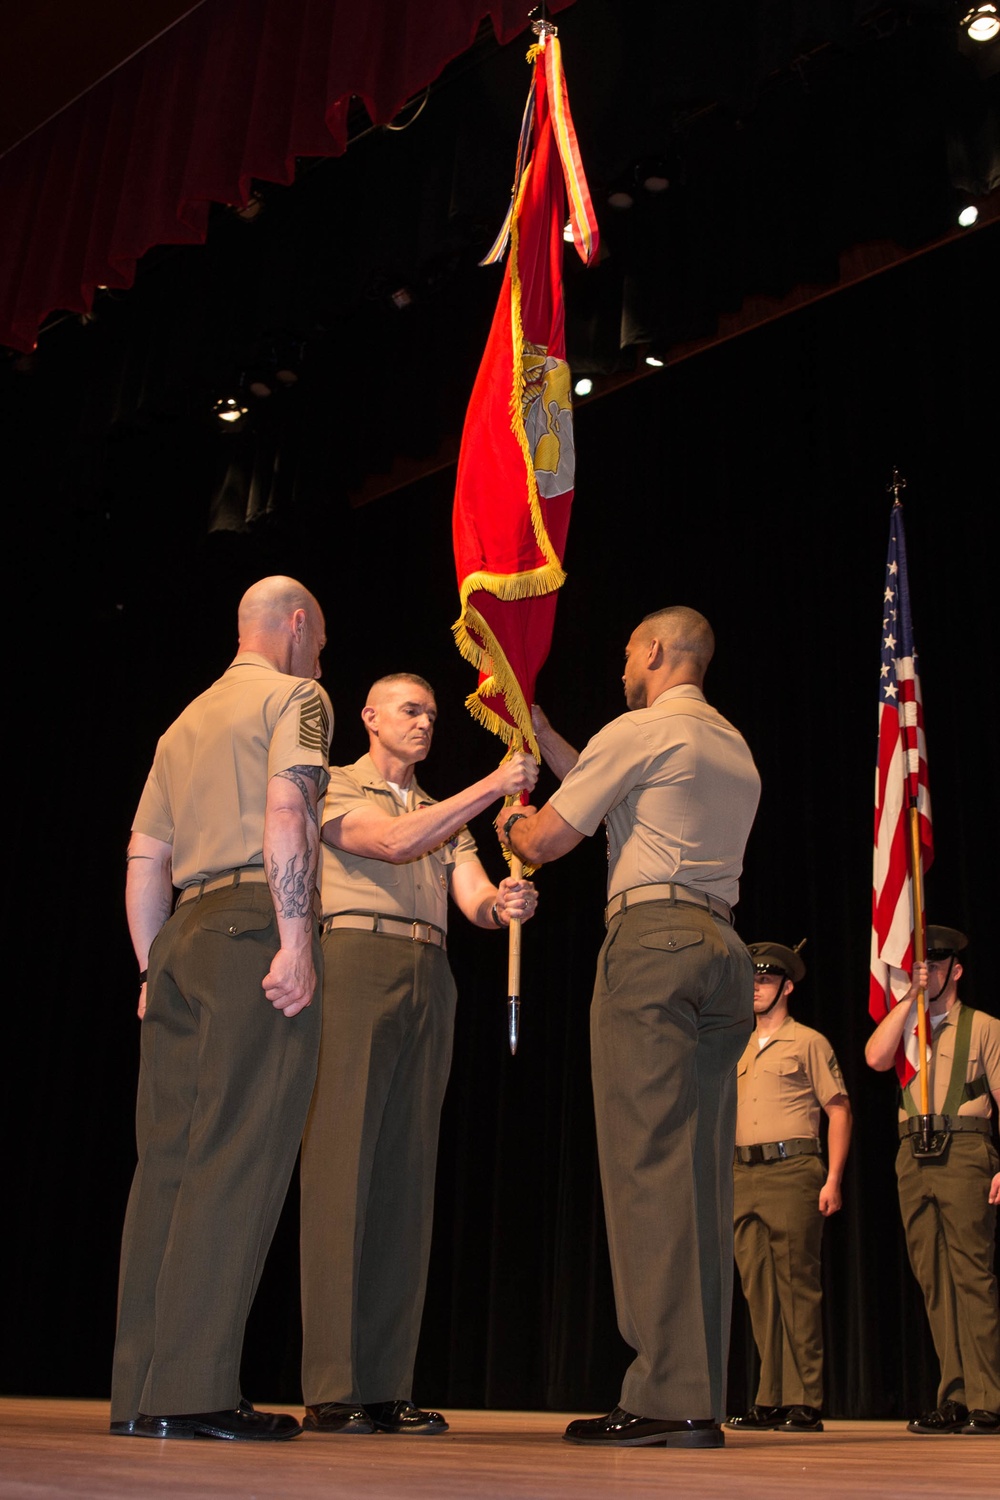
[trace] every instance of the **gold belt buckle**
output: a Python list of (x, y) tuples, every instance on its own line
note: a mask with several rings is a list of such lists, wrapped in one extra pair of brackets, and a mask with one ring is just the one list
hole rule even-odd
[[(430, 944), (432, 940), (433, 927), (431, 923), (423, 922), (413, 921), (411, 925), (411, 937), (413, 941), (425, 944)], [(426, 933), (425, 937), (420, 935), (417, 928), (422, 928)]]

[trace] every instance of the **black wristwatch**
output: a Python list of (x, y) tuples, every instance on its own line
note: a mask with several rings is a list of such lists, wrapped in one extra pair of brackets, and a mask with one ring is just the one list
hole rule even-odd
[(504, 836), (509, 846), (510, 842), (510, 836), (512, 824), (519, 819), (524, 819), (528, 816), (523, 813), (514, 812), (506, 821), (503, 827)]

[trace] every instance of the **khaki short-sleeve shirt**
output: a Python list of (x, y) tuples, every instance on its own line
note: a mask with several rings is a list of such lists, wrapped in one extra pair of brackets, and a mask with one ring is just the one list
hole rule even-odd
[[(322, 906), (324, 917), (346, 912), (367, 912), (430, 923), (447, 931), (449, 881), (457, 865), (478, 857), (476, 843), (465, 827), (431, 852), (401, 865), (353, 854), (323, 843), (321, 861)], [(323, 808), (323, 824), (360, 806), (375, 806), (393, 818), (435, 802), (414, 780), (408, 789), (405, 808), (367, 753), (351, 766), (330, 768), (330, 779)]]
[(840, 1067), (829, 1041), (821, 1033), (794, 1020), (789, 1015), (762, 1049), (757, 1032), (753, 1032), (737, 1065), (737, 1146), (747, 1146), (786, 1139), (818, 1136), (822, 1111), (835, 1096), (847, 1093)]
[[(963, 1100), (958, 1109), (959, 1114), (988, 1118), (992, 1110), (991, 1095), (1000, 1091), (1000, 1019), (978, 1010), (973, 1010), (968, 1062), (965, 1071), (965, 1082), (972, 1083), (985, 1076), (989, 1090), (970, 1100)], [(948, 1094), (955, 1051), (957, 1020), (963, 1005), (957, 1000), (939, 1026), (934, 1029), (929, 1065), (929, 1092), (931, 1113), (941, 1114)], [(915, 1109), (920, 1111), (920, 1084), (918, 1074), (907, 1087)], [(906, 1109), (901, 1107), (899, 1111), (900, 1122), (907, 1118)]]
[(741, 734), (710, 705), (696, 686), (682, 684), (661, 694), (650, 707), (625, 713), (595, 734), (550, 800), (553, 807), (578, 832), (591, 836), (606, 817), (609, 846), (608, 897), (641, 885), (674, 882), (717, 896), (732, 905), (737, 902), (744, 850), (759, 800), (760, 780), (750, 752)]
[(223, 675), (182, 712), (160, 739), (133, 824), (135, 830), (172, 845), (172, 881), (179, 888), (234, 868), (263, 864), (263, 839), (267, 784), (270, 777), (297, 765), (321, 768), (320, 792), (325, 788), (333, 712), (329, 697), (315, 680), (298, 678), (276, 671), (261, 655), (242, 652)]

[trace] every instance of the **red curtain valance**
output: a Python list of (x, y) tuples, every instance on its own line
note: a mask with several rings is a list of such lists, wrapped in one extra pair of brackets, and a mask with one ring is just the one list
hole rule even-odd
[[(203, 242), (211, 203), (246, 203), (251, 179), (291, 183), (296, 158), (340, 154), (347, 146), (347, 114), (352, 95), (361, 99), (374, 123), (386, 123), (452, 59), (471, 45), (481, 21), (488, 15), (501, 44), (528, 32), (529, 0), (301, 0), (208, 0), (196, 10), (0, 160), (0, 343), (25, 352), (33, 348), (40, 325), (53, 310), (87, 311), (97, 286), (128, 287), (141, 254), (157, 244)], [(548, 0), (550, 13), (565, 9), (573, 0)]]

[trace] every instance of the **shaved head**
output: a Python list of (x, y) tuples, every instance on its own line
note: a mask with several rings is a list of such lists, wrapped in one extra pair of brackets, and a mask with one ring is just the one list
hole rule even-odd
[(296, 610), (302, 609), (312, 616), (319, 613), (319, 606), (313, 595), (297, 580), (283, 575), (273, 575), (257, 582), (248, 589), (240, 601), (238, 612), (238, 628), (241, 641), (246, 637), (270, 633), (280, 628)]
[(715, 644), (713, 631), (706, 618), (691, 607), (678, 605), (665, 607), (644, 617), (639, 628), (640, 638), (646, 640), (658, 639), (675, 666), (689, 664), (702, 678), (714, 654)]
[(282, 575), (273, 575), (258, 581), (247, 590), (240, 602), (238, 612), (239, 651), (263, 656), (277, 670), (294, 676), (320, 678), (320, 654), (326, 642), (324, 616), (317, 599), (298, 580)]

